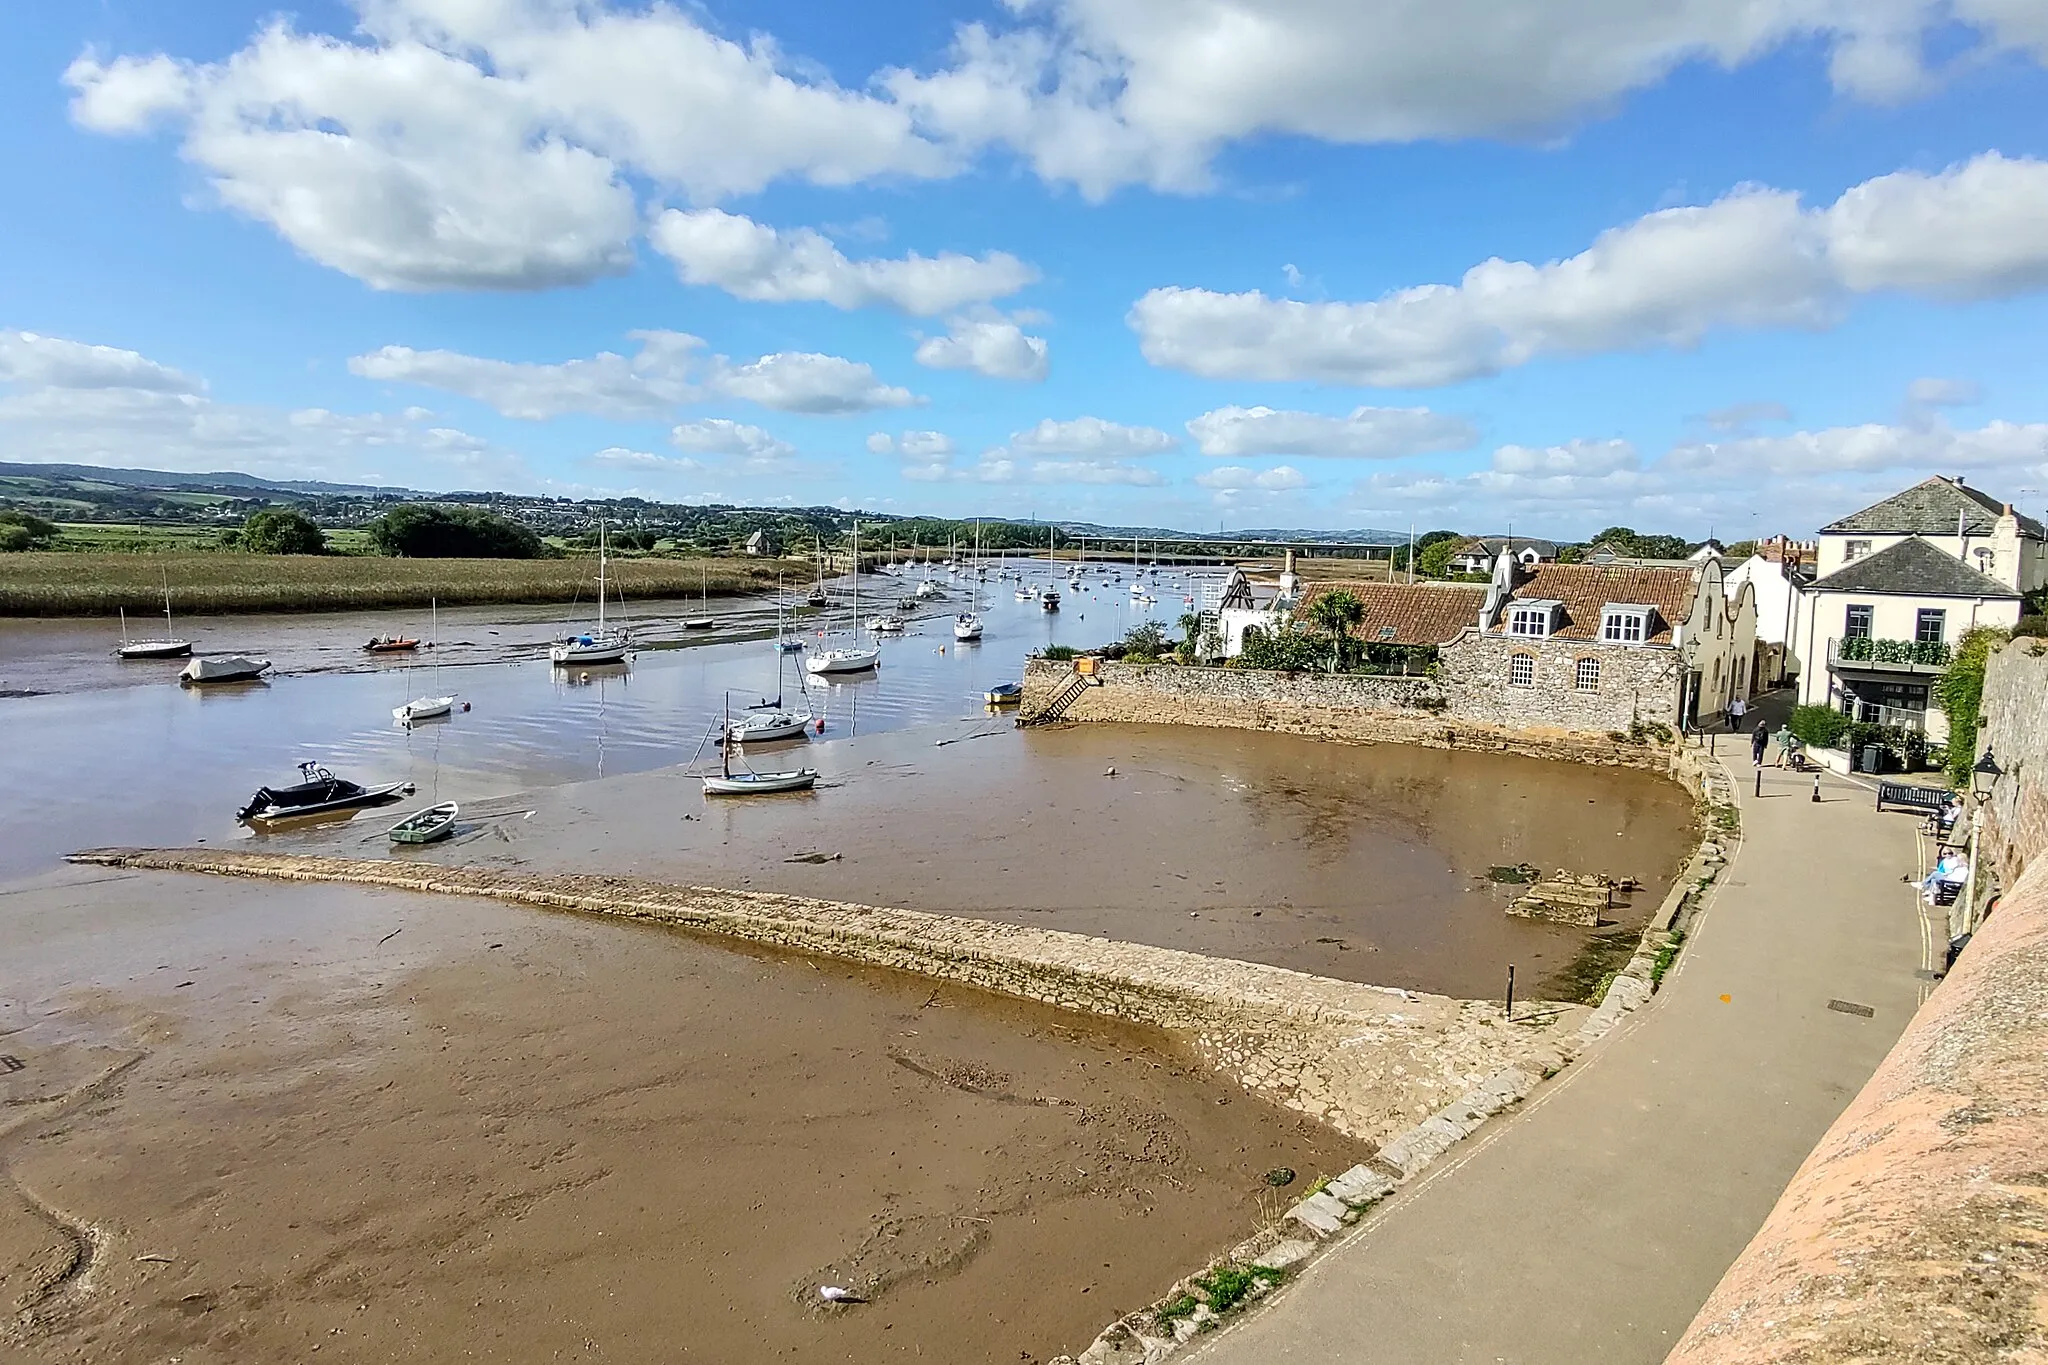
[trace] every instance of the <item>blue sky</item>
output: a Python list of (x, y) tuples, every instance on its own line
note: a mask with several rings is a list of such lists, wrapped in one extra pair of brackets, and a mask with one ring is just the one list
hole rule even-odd
[(1804, 531), (1930, 472), (1959, 473), (2038, 512), (2048, 503), (2048, 422), (2039, 338), (2048, 332), (2048, 10), (2032, 0), (1586, 0), (1569, 6), (1508, 0), (1008, 0), (1004, 3), (652, 5), (615, 0), (361, 0), (280, 11), (239, 3), (12, 7), (0, 51), (0, 148), (17, 189), (0, 225), (0, 456), (402, 484), (1185, 525), (1515, 529), (1570, 538), (1616, 522), (1692, 536)]

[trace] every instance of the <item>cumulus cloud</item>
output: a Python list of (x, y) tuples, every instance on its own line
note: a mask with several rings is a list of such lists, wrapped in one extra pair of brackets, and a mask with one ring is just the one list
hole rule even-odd
[(599, 468), (637, 473), (702, 473), (709, 467), (704, 462), (686, 457), (671, 457), (624, 447), (608, 447), (585, 457), (585, 462)]
[(670, 443), (681, 450), (697, 454), (733, 456), (759, 462), (779, 460), (795, 454), (795, 447), (757, 426), (726, 419), (705, 419), (676, 425), (670, 432)]
[(1494, 470), (1502, 474), (1547, 477), (1563, 475), (1599, 477), (1639, 467), (1640, 462), (1635, 446), (1624, 440), (1575, 440), (1565, 444), (1539, 448), (1516, 445), (1501, 446), (1495, 453), (1492, 464)]
[(2048, 219), (2048, 161), (2008, 159), (1993, 151), (1934, 177), (1904, 171), (1855, 186), (1826, 209), (1806, 209), (1792, 193), (1747, 185), (1706, 206), (1664, 209), (1603, 233), (1580, 255), (1542, 265), (1494, 258), (1471, 268), (1458, 285), (1423, 285), (1367, 302), (1313, 303), (1179, 287), (1153, 289), (1137, 301), (1127, 318), (1150, 362), (1211, 378), (1293, 380), (1391, 387), (1442, 385), (1493, 374), (1548, 356), (1692, 345), (1714, 327), (1830, 327), (1840, 320), (1851, 295), (1893, 288), (1939, 298), (1982, 298), (2048, 286), (2048, 239), (2034, 226)]
[(1032, 382), (1043, 381), (1049, 373), (1049, 344), (1042, 338), (1026, 334), (1015, 320), (957, 317), (949, 320), (947, 335), (924, 338), (915, 351), (916, 362), (932, 368), (973, 370), (989, 377)]
[(1298, 490), (1309, 486), (1309, 479), (1299, 470), (1289, 465), (1281, 465), (1263, 470), (1240, 466), (1218, 466), (1195, 476), (1194, 483), (1221, 492), (1252, 490), (1271, 492)]
[(138, 133), (167, 122), (179, 131), (182, 155), (205, 174), (223, 204), (268, 224), (312, 259), (385, 289), (532, 288), (574, 283), (629, 269), (640, 217), (627, 178), (634, 174), (702, 201), (757, 190), (783, 177), (839, 186), (878, 176), (932, 176), (957, 169), (957, 156), (917, 132), (908, 111), (883, 98), (841, 88), (758, 37), (744, 46), (708, 32), (694, 15), (663, 3), (641, 10), (556, 3), (455, 3), (450, 0), (358, 0), (360, 30), (346, 41), (272, 21), (222, 62), (84, 54), (65, 72), (76, 122), (103, 133)]
[(952, 438), (941, 432), (928, 430), (905, 430), (898, 438), (885, 432), (872, 433), (866, 440), (866, 448), (872, 453), (883, 455), (899, 455), (907, 459), (927, 461), (943, 460), (956, 453), (957, 447)]
[(1477, 429), (1466, 419), (1421, 408), (1378, 408), (1362, 406), (1343, 417), (1259, 407), (1228, 406), (1200, 415), (1185, 424), (1202, 454), (1219, 457), (1286, 455), (1391, 459), (1420, 453), (1464, 449), (1479, 439)]
[(134, 351), (55, 338), (24, 331), (0, 330), (0, 382), (60, 389), (129, 389), (168, 394), (197, 394), (204, 388), (196, 379), (151, 360)]
[(594, 357), (555, 363), (510, 362), (443, 350), (423, 351), (391, 345), (348, 361), (351, 372), (366, 378), (438, 388), (482, 401), (507, 416), (536, 421), (572, 412), (622, 418), (663, 417), (679, 406), (711, 397), (737, 398), (776, 410), (823, 415), (842, 415), (920, 403), (907, 389), (882, 383), (868, 364), (822, 354), (783, 351), (738, 366), (721, 356), (704, 358), (702, 339), (678, 332), (644, 331), (629, 334), (641, 344), (631, 358), (604, 351)]
[(537, 492), (547, 487), (516, 453), (434, 419), (433, 413), (414, 408), (397, 413), (344, 413), (316, 407), (290, 409), (217, 401), (201, 380), (129, 350), (16, 331), (0, 331), (0, 448), (43, 461), (207, 472), (232, 469), (268, 477), (421, 487), (490, 486)]
[(1155, 428), (1120, 424), (1091, 416), (1085, 416), (1067, 421), (1044, 419), (1032, 427), (1013, 434), (1009, 443), (1011, 449), (1030, 455), (1085, 455), (1101, 457), (1125, 457), (1153, 455), (1173, 450), (1179, 446), (1179, 440), (1169, 433)]
[(932, 258), (913, 252), (900, 259), (849, 260), (823, 234), (811, 229), (780, 230), (715, 208), (685, 211), (671, 209), (657, 216), (648, 234), (653, 245), (675, 263), (684, 282), (716, 287), (743, 299), (772, 302), (813, 301), (848, 310), (881, 305), (919, 316), (933, 316), (1014, 293), (1038, 279), (1037, 270), (1007, 253), (993, 252), (978, 258), (946, 251)]
[(676, 332), (644, 331), (630, 334), (641, 346), (631, 358), (609, 352), (559, 363), (508, 362), (444, 350), (421, 351), (393, 345), (348, 360), (349, 371), (364, 378), (436, 388), (484, 402), (506, 416), (537, 421), (572, 412), (623, 418), (657, 417), (703, 394), (688, 374), (703, 344), (700, 339)]
[(1038, 460), (1029, 465), (1027, 477), (1036, 484), (1084, 484), (1150, 487), (1163, 485), (1167, 480), (1157, 469), (1116, 460)]

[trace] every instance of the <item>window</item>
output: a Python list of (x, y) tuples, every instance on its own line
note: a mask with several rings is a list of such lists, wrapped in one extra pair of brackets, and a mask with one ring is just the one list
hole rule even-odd
[(1393, 641), (1397, 635), (1397, 628), (1392, 625), (1386, 625), (1379, 628), (1378, 639), (1382, 641)]
[(1872, 639), (1874, 608), (1869, 605), (1847, 605), (1845, 614), (1844, 639)]
[(1546, 638), (1553, 633), (1556, 614), (1562, 604), (1554, 601), (1534, 600), (1511, 604), (1507, 632), (1513, 636), (1529, 638)]
[(1575, 686), (1577, 690), (1590, 691), (1598, 690), (1600, 679), (1601, 661), (1594, 657), (1582, 657), (1576, 661), (1575, 672)]
[(1945, 609), (1919, 609), (1917, 613), (1915, 639), (1919, 644), (1938, 644), (1943, 641), (1945, 633)]
[(1638, 645), (1645, 642), (1649, 634), (1649, 607), (1623, 605), (1608, 607), (1603, 615), (1601, 638), (1604, 642), (1628, 645)]
[(1515, 653), (1510, 660), (1509, 684), (1513, 686), (1524, 687), (1533, 687), (1534, 683), (1535, 659), (1533, 655), (1522, 653)]
[(1872, 541), (1865, 539), (1851, 539), (1846, 542), (1845, 547), (1844, 563), (1851, 562), (1871, 554)]

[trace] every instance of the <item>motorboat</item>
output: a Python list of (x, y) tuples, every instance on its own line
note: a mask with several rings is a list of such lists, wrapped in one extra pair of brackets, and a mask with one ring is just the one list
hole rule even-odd
[(870, 633), (874, 635), (900, 635), (905, 633), (906, 627), (902, 619), (892, 616), (876, 616), (870, 618), (866, 624)]
[(179, 674), (181, 685), (204, 685), (256, 680), (271, 668), (271, 660), (244, 656), (194, 658)]
[(121, 619), (122, 641), (116, 652), (118, 658), (125, 660), (140, 660), (188, 657), (192, 648), (189, 641), (175, 636), (172, 632), (171, 602), (166, 571), (164, 582), (164, 613), (166, 624), (165, 637), (153, 640), (129, 639), (124, 608), (120, 612)]
[(421, 641), (415, 638), (395, 637), (376, 637), (367, 642), (363, 647), (364, 652), (378, 654), (412, 652), (420, 647)]
[(829, 598), (823, 587), (813, 589), (807, 596), (806, 604), (812, 608), (823, 609), (829, 605)]
[(1060, 609), (1060, 593), (1048, 587), (1041, 596), (1041, 609), (1046, 614), (1057, 613)]
[(446, 837), (454, 831), (459, 808), (456, 802), (446, 802), (431, 806), (406, 817), (387, 831), (387, 836), (394, 844), (419, 845), (433, 842)]
[(1033, 599), (1034, 594), (1030, 586), (1016, 588), (1014, 595), (1016, 600), (1022, 602), (1027, 602)]
[(953, 633), (956, 641), (967, 642), (979, 641), (983, 634), (983, 621), (977, 613), (967, 612), (956, 616), (953, 626)]
[(1015, 683), (999, 683), (988, 689), (983, 695), (987, 704), (996, 706), (1015, 705), (1021, 702), (1023, 691), (1021, 684)]
[(594, 631), (573, 636), (552, 645), (549, 652), (551, 662), (557, 666), (616, 663), (624, 661), (630, 647), (630, 639), (626, 632), (609, 628), (607, 622), (607, 587), (608, 559), (605, 523), (600, 519), (600, 554), (598, 584), (598, 621)]
[(331, 771), (313, 762), (300, 763), (301, 782), (282, 788), (261, 787), (246, 806), (236, 813), (239, 822), (258, 824), (387, 804), (415, 790), (410, 781), (369, 788), (349, 780), (336, 777)]

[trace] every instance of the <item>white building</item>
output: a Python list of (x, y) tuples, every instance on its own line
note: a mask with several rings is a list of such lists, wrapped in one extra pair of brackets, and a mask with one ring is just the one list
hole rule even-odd
[(1816, 580), (1801, 593), (1790, 647), (1801, 661), (1799, 701), (1836, 707), (1857, 719), (1922, 729), (1938, 740), (1946, 736), (1946, 719), (1932, 703), (1931, 689), (1963, 635), (1976, 626), (2009, 628), (2018, 622), (2025, 594), (2048, 583), (2048, 539), (2039, 523), (1956, 479), (1937, 476), (1824, 528), (1819, 537)]
[(1724, 582), (1731, 593), (1741, 584), (1747, 584), (1754, 594), (1756, 603), (1758, 655), (1755, 673), (1758, 688), (1781, 685), (1802, 669), (1802, 660), (1790, 646), (1797, 617), (1799, 596), (1805, 581), (1792, 566), (1755, 554), (1729, 572)]
[(1500, 555), (1505, 552), (1511, 553), (1516, 564), (1523, 569), (1534, 569), (1538, 564), (1556, 560), (1557, 548), (1554, 542), (1528, 537), (1481, 537), (1462, 547), (1449, 561), (1450, 572), (1458, 574), (1491, 574)]
[(1289, 550), (1276, 588), (1266, 590), (1253, 583), (1241, 569), (1234, 569), (1220, 591), (1206, 590), (1202, 614), (1211, 618), (1221, 657), (1234, 658), (1242, 653), (1245, 630), (1255, 627), (1270, 634), (1282, 628), (1300, 600), (1301, 588), (1295, 565), (1295, 551)]

